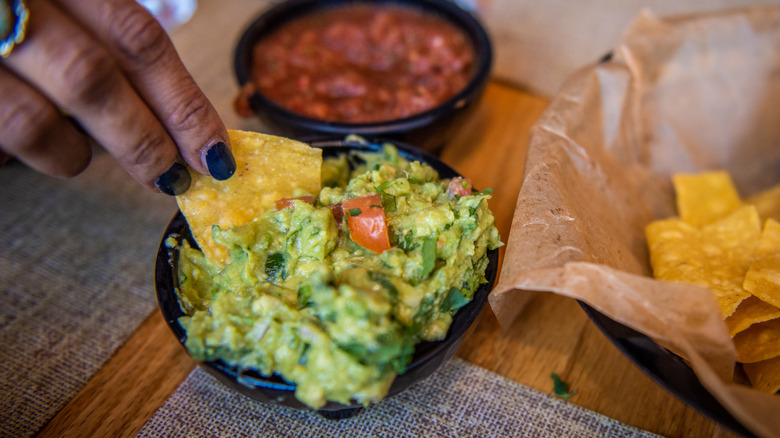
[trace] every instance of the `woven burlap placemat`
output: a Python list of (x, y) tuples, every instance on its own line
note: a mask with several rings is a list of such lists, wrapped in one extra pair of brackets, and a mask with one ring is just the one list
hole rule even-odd
[(33, 435), (65, 405), (156, 307), (153, 282), (154, 256), (166, 224), (176, 210), (173, 199), (144, 189), (128, 176), (108, 154), (97, 151), (92, 164), (85, 173), (73, 179), (61, 180), (36, 173), (15, 161), (0, 168), (0, 332), (0, 436), (21, 437)]
[(658, 435), (628, 426), (618, 421), (517, 383), (477, 366), (456, 358), (448, 362), (428, 378), (401, 393), (367, 409), (348, 419), (330, 420), (310, 411), (300, 411), (284, 407), (262, 404), (227, 388), (203, 370), (195, 369), (140, 431), (139, 437), (367, 437), (403, 438), (408, 437), (584, 437), (599, 436), (622, 437), (654, 437)]

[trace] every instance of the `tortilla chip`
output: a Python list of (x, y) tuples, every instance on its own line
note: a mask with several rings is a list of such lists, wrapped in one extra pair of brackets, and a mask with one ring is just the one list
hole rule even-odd
[(702, 275), (707, 268), (707, 259), (702, 257), (699, 242), (699, 229), (677, 218), (651, 222), (647, 227), (646, 235), (651, 257), (651, 264), (653, 268), (653, 273), (656, 278), (669, 281), (678, 281), (706, 286), (710, 284), (706, 275)]
[(724, 318), (733, 314), (741, 301), (751, 295), (742, 288), (744, 278), (752, 260), (760, 236), (760, 224), (755, 207), (745, 206), (726, 217), (709, 225), (699, 228), (679, 219), (668, 219), (651, 223), (646, 229), (646, 233), (654, 276), (662, 280), (689, 283), (708, 287), (713, 291), (720, 306)]
[(780, 319), (774, 319), (769, 321), (756, 324), (737, 334), (733, 339), (737, 352), (737, 361), (744, 363), (753, 363), (770, 359), (780, 356)]
[(776, 318), (780, 318), (780, 308), (776, 307), (765, 302), (754, 296), (750, 296), (741, 302), (734, 313), (725, 320), (727, 326), (732, 337), (754, 324), (771, 320)]
[(768, 218), (766, 222), (755, 253), (753, 262), (746, 274), (743, 287), (748, 291), (760, 299), (776, 307), (780, 307), (780, 223)]
[(228, 249), (212, 240), (212, 226), (225, 229), (247, 223), (267, 209), (272, 208), (275, 200), (306, 194), (318, 194), (321, 187), (321, 170), (322, 159), (321, 150), (290, 139), (250, 132), (230, 130), (229, 135), (236, 164), (236, 173), (225, 182), (192, 171), (192, 185), (186, 193), (177, 197), (178, 206), (186, 218), (195, 240), (207, 258), (218, 266), (224, 266), (230, 260)]
[(698, 227), (714, 222), (727, 216), (741, 207), (742, 203), (730, 176), (728, 172), (722, 171), (712, 171), (693, 174), (677, 174), (673, 176), (673, 183), (677, 197), (678, 214), (683, 221)]
[(743, 365), (744, 370), (753, 387), (758, 390), (772, 394), (780, 391), (780, 355), (778, 357), (758, 362)]
[(780, 183), (778, 185), (752, 196), (745, 200), (745, 203), (756, 206), (761, 220), (772, 219), (776, 221), (780, 221)]

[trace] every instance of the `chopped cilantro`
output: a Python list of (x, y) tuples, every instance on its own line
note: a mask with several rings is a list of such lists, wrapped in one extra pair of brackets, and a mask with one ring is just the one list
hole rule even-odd
[(380, 194), (383, 206), (387, 212), (393, 212), (397, 210), (396, 197), (393, 195), (382, 192)]
[(281, 252), (276, 252), (269, 255), (266, 260), (265, 266), (265, 270), (266, 274), (271, 281), (276, 280), (281, 280), (286, 278), (287, 274), (285, 267), (285, 263), (284, 256)]
[(403, 238), (398, 239), (398, 244), (403, 250), (407, 252), (411, 250), (415, 247), (414, 242), (414, 238), (413, 236), (410, 232), (409, 234), (405, 234), (404, 233)]
[(361, 213), (361, 209), (357, 208), (353, 208), (348, 210), (348, 214), (351, 216), (355, 217), (360, 215)]
[(427, 278), (433, 270), (435, 266), (436, 254), (437, 239), (434, 237), (428, 237), (423, 241), (422, 248), (422, 261), (421, 278)]
[(305, 307), (309, 304), (311, 296), (311, 286), (307, 284), (300, 284), (297, 289), (297, 294), (300, 306)]
[(414, 344), (403, 338), (397, 333), (385, 337), (380, 345), (370, 347), (358, 342), (349, 342), (338, 344), (340, 348), (363, 364), (377, 365), (381, 367), (390, 367), (398, 373), (404, 372), (414, 352)]
[(470, 232), (477, 228), (477, 224), (476, 223), (472, 221), (473, 222), (466, 223), (462, 225), (461, 229), (464, 234), (468, 236)]
[(455, 311), (469, 303), (469, 299), (464, 296), (458, 288), (453, 287), (449, 291), (447, 296), (441, 305), (441, 312)]
[(391, 180), (383, 183), (376, 187), (376, 191), (380, 194), (381, 198), (382, 204), (387, 212), (394, 212), (397, 208), (395, 195), (386, 192), (386, 190), (395, 183), (395, 180)]
[(381, 193), (391, 186), (395, 184), (395, 180), (390, 180), (383, 183), (378, 186), (376, 186), (376, 189), (377, 193)]
[(370, 278), (378, 283), (388, 291), (392, 297), (396, 297), (400, 294), (397, 289), (390, 279), (381, 274), (377, 272), (372, 272), (368, 273)]
[(576, 391), (569, 392), (568, 383), (562, 381), (556, 373), (552, 373), (551, 378), (553, 379), (554, 387), (553, 391), (555, 395), (564, 399), (564, 400), (568, 400), (572, 396), (576, 394)]
[(307, 363), (308, 355), (311, 345), (307, 343), (303, 345), (303, 348), (298, 363), (305, 366)]

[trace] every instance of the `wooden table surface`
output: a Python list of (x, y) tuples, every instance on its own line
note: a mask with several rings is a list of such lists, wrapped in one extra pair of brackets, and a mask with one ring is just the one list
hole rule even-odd
[[(671, 437), (736, 436), (692, 409), (656, 384), (620, 353), (588, 318), (575, 301), (551, 294), (541, 294), (533, 300), (525, 311), (506, 332), (501, 331), (490, 308), (486, 307), (476, 327), (457, 353), (460, 358), (540, 391), (551, 394), (553, 386), (550, 374), (555, 371), (576, 393), (570, 402), (639, 428)], [(165, 324), (160, 313), (155, 311), (76, 396), (39, 432), (39, 436), (134, 436), (191, 371), (194, 364)], [(504, 83), (491, 82), (475, 114), (443, 151), (442, 158), (460, 172), (470, 177), (476, 186), (495, 188), (491, 205), (504, 241), (508, 235), (517, 196), (520, 189), (529, 130), (550, 101)], [(236, 88), (231, 68), (232, 47), (242, 26), (235, 26), (217, 38), (214, 33), (214, 17), (240, 17), (244, 23), (247, 8), (259, 9), (249, 0), (235, 0), (223, 3), (215, 0), (200, 0), (196, 16), (172, 35), (186, 65), (222, 115), (227, 126), (251, 129), (253, 123), (239, 120), (233, 112), (231, 104)]]

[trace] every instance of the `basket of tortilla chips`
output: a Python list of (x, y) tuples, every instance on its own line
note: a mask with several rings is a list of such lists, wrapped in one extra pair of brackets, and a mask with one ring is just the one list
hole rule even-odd
[(632, 24), (608, 61), (583, 69), (571, 77), (533, 128), (521, 190), (499, 282), (489, 301), (501, 324), (508, 324), (520, 313), (525, 302), (536, 292), (553, 292), (578, 299), (617, 322), (643, 334), (686, 362), (703, 387), (748, 430), (759, 436), (778, 436), (780, 425), (780, 299), (780, 111), (780, 7), (761, 7), (660, 20), (645, 12)]

